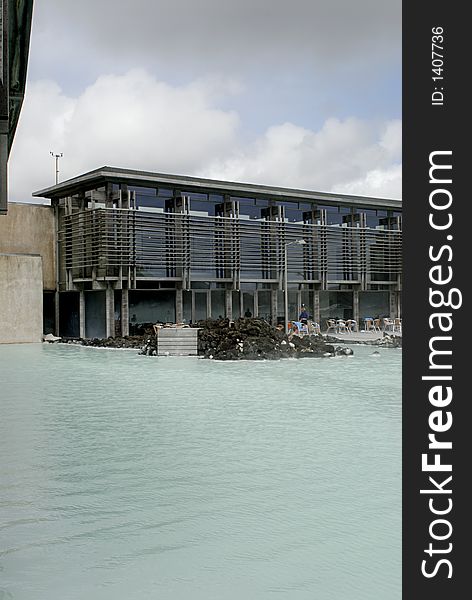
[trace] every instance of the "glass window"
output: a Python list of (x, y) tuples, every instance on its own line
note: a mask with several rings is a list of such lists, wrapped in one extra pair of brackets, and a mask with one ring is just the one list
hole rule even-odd
[(194, 291), (195, 311), (195, 321), (203, 320), (207, 318), (207, 291)]
[(240, 292), (242, 293), (243, 301), (243, 316), (252, 317), (254, 316), (254, 292)]
[(239, 208), (239, 212), (240, 216), (245, 217), (254, 218), (252, 219), (260, 218), (261, 214), (261, 209), (253, 204), (252, 205), (246, 204), (240, 204)]
[(130, 192), (134, 192), (136, 196), (136, 204), (137, 208), (148, 207), (156, 208), (164, 210), (164, 200), (156, 196), (157, 191), (156, 188), (145, 187), (137, 186), (133, 186), (128, 188)]
[(211, 317), (215, 319), (224, 318), (226, 314), (225, 295), (225, 290), (211, 290)]
[(233, 291), (232, 294), (232, 318), (235, 319), (239, 318), (241, 316), (240, 311), (240, 292), (238, 291)]
[(240, 284), (240, 289), (243, 290), (255, 290), (256, 288), (256, 284), (251, 282), (245, 282)]
[(169, 198), (173, 197), (174, 193), (172, 189), (164, 188), (158, 188), (157, 191), (157, 195), (160, 197)]
[(389, 291), (373, 291), (371, 292), (367, 291), (359, 293), (359, 309), (361, 321), (366, 317), (377, 318), (387, 317), (390, 316), (389, 301)]
[(137, 195), (138, 194), (146, 194), (154, 196), (156, 195), (156, 188), (152, 187), (136, 186), (129, 186), (129, 188), (127, 188), (131, 191), (135, 191)]
[(183, 322), (187, 324), (192, 323), (192, 291), (183, 290), (182, 294), (183, 304)]
[(255, 205), (255, 200), (254, 198), (240, 197), (234, 197), (232, 195), (230, 199), (233, 200), (237, 201), (241, 204), (239, 205)]
[(332, 206), (326, 213), (327, 224), (330, 225), (341, 225), (343, 221), (342, 217), (343, 215), (339, 213), (336, 209), (333, 210)]
[(377, 227), (379, 223), (379, 219), (377, 216), (377, 211), (373, 209), (364, 209), (364, 213), (366, 218), (366, 226), (369, 228), (375, 228)]
[(165, 205), (165, 198), (156, 197), (155, 195), (141, 194), (136, 194), (136, 202), (137, 208), (151, 207), (158, 208), (164, 211)]
[(292, 204), (291, 206), (287, 206), (285, 209), (285, 215), (286, 219), (290, 222), (303, 222), (303, 212), (302, 210), (298, 208), (296, 204)]
[(131, 322), (137, 324), (163, 322), (175, 323), (175, 292), (171, 291), (133, 291), (129, 292), (130, 301), (129, 312), (131, 316)]
[(207, 282), (201, 281), (192, 281), (191, 284), (191, 288), (194, 289), (208, 289), (210, 286), (211, 285)]
[(271, 310), (271, 291), (261, 291), (259, 290), (257, 294), (258, 300), (258, 317), (262, 318), (268, 322), (271, 322), (272, 317)]
[(320, 319), (322, 329), (327, 329), (327, 319), (353, 319), (353, 292), (335, 291), (320, 291), (319, 295), (320, 301)]

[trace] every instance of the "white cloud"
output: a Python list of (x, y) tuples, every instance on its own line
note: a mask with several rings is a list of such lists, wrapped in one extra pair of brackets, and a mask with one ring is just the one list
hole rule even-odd
[(402, 198), (402, 167), (398, 163), (389, 167), (382, 169), (376, 169), (369, 171), (363, 176), (350, 182), (334, 186), (333, 191), (343, 193), (376, 196), (381, 197), (398, 198)]
[(182, 86), (173, 86), (158, 80), (141, 68), (122, 75), (102, 75), (76, 98), (67, 97), (53, 81), (41, 81), (30, 84), (21, 117), (10, 161), (10, 195), (13, 200), (26, 201), (33, 191), (54, 183), (54, 162), (48, 151), (64, 152), (60, 167), (62, 180), (104, 165), (187, 174), (302, 188), (399, 197), (401, 188), (401, 121), (372, 121), (353, 118), (342, 120), (329, 118), (317, 132), (289, 123), (269, 127), (262, 136), (245, 141), (246, 134), (235, 111), (218, 108), (217, 102), (244, 89), (234, 80), (204, 79)]
[(401, 121), (368, 121), (351, 118), (346, 120), (328, 119), (319, 131), (312, 131), (289, 123), (269, 128), (264, 135), (253, 144), (239, 151), (237, 155), (219, 160), (200, 173), (209, 177), (237, 180), (324, 191), (333, 191), (358, 194), (401, 197)]
[(30, 84), (21, 116), (10, 160), (10, 192), (13, 199), (21, 200), (30, 196), (31, 192), (54, 183), (54, 163), (48, 151), (63, 152), (65, 157), (60, 161), (61, 179), (70, 178), (84, 171), (107, 165), (153, 170), (189, 173), (203, 167), (206, 162), (224, 154), (234, 141), (240, 118), (234, 111), (221, 110), (213, 106), (213, 99), (220, 93), (235, 93), (235, 82), (197, 81), (188, 86), (174, 87), (156, 80), (143, 70), (133, 70), (122, 76), (101, 76), (77, 98), (66, 97), (54, 82), (42, 81)]

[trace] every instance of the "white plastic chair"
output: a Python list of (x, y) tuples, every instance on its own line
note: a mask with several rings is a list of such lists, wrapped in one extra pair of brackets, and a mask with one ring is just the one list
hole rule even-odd
[(352, 319), (350, 319), (346, 321), (347, 330), (349, 333), (353, 333), (353, 331), (357, 331), (357, 324), (356, 320)]
[(329, 319), (326, 321), (327, 327), (326, 333), (327, 333), (333, 328), (336, 333), (338, 332), (337, 327), (336, 321), (333, 319)]

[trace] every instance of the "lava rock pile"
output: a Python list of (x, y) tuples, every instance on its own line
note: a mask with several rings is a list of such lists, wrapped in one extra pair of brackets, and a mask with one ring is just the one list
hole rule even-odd
[(200, 321), (197, 325), (200, 329), (198, 343), (199, 354), (206, 358), (218, 360), (273, 360), (284, 358), (320, 357), (352, 354), (352, 350), (334, 346), (326, 343), (322, 337), (317, 335), (300, 337), (295, 336), (289, 337), (282, 331), (272, 326), (263, 320), (254, 318), (241, 318), (233, 322), (226, 319)]
[(147, 338), (140, 335), (138, 336), (117, 337), (84, 339), (82, 338), (62, 338), (62, 343), (77, 345), (96, 347), (112, 348), (141, 349), (144, 342)]

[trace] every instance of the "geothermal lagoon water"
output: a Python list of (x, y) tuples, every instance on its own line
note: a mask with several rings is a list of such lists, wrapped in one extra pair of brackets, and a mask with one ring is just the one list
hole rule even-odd
[(144, 358), (131, 351), (115, 351), (56, 345), (0, 346), (0, 598), (20, 600), (247, 600), (285, 599), (290, 600), (399, 600), (401, 596), (401, 351), (381, 349), (379, 358), (370, 357), (374, 348), (355, 345), (353, 358), (220, 363), (191, 358)]

